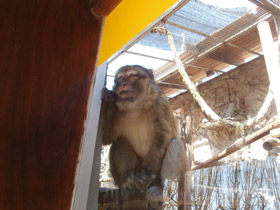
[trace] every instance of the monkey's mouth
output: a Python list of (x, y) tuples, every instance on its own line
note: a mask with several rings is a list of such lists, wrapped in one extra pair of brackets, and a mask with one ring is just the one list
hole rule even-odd
[(119, 94), (120, 98), (124, 99), (133, 97), (133, 91), (125, 90), (121, 91)]

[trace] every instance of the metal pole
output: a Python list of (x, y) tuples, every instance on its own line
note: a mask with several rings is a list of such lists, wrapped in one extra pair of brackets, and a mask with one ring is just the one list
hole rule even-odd
[(106, 74), (108, 65), (106, 60), (96, 71), (95, 81), (91, 97), (91, 102), (89, 106), (88, 117), (85, 128), (81, 152), (80, 153), (80, 158), (77, 171), (77, 175), (74, 192), (71, 210), (98, 210), (98, 191), (99, 187), (98, 185), (100, 164), (101, 144), (101, 138), (99, 130), (99, 121), (101, 105), (101, 91), (105, 84)]

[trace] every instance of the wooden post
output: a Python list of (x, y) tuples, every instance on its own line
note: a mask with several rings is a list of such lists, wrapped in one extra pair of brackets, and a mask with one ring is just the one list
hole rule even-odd
[(246, 146), (247, 146), (256, 141), (262, 138), (264, 136), (269, 134), (267, 133), (271, 130), (280, 126), (280, 121), (278, 120), (275, 121), (265, 126), (261, 129), (245, 137), (239, 138), (241, 139), (236, 140), (235, 144), (234, 144), (220, 153), (214, 156), (203, 163), (200, 164), (192, 168), (192, 170), (196, 170), (212, 166), (214, 163), (235, 152), (241, 149)]
[(270, 136), (275, 138), (279, 138), (280, 136), (280, 128), (277, 128), (270, 131)]
[(278, 119), (280, 116), (280, 88), (279, 84), (280, 76), (280, 70), (279, 63), (278, 48), (273, 42), (273, 38), (271, 32), (269, 24), (266, 20), (258, 24), (258, 29), (261, 42), (264, 54), (265, 61), (269, 78), (271, 86), (272, 91), (274, 96), (276, 106), (278, 114)]
[[(84, 125), (88, 110), (88, 103), (94, 76), (103, 24), (103, 18), (90, 13), (89, 1), (83, 0), (59, 0), (51, 1), (47, 0), (31, 1), (14, 0), (10, 1), (1, 1), (0, 14), (0, 38), (1, 42), (0, 53), (0, 88), (1, 92), (0, 97), (1, 104), (0, 109), (0, 181), (0, 210), (67, 210), (71, 208), (76, 171), (84, 130)], [(95, 0), (91, 2), (102, 2)]]
[(272, 138), (268, 140), (263, 143), (263, 148), (268, 151), (270, 151), (275, 148), (279, 146), (280, 144), (280, 139), (276, 138)]
[(268, 151), (269, 151), (279, 146), (280, 144), (280, 138), (279, 140), (280, 134), (280, 128), (276, 128), (271, 130), (270, 129), (269, 139), (267, 138), (265, 142), (263, 144), (263, 148)]

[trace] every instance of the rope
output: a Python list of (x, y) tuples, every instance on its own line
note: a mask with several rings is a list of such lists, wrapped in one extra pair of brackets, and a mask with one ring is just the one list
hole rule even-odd
[(236, 127), (240, 127), (240, 123), (231, 121), (232, 120), (223, 119), (219, 116), (209, 107), (205, 101), (201, 96), (197, 90), (195, 85), (194, 84), (190, 79), (179, 56), (177, 52), (172, 34), (167, 30), (165, 26), (161, 27), (157, 27), (155, 28), (150, 32), (154, 33), (158, 33), (167, 35), (168, 41), (168, 42), (172, 51), (178, 70), (181, 75), (184, 82), (188, 88), (191, 94), (199, 106), (204, 115), (206, 116), (209, 121), (217, 121), (220, 123), (225, 124)]
[(219, 116), (212, 110), (201, 96), (197, 90), (195, 85), (190, 79), (178, 54), (176, 48), (172, 34), (166, 28), (165, 24), (163, 24), (163, 27), (156, 27), (152, 29), (151, 33), (157, 33), (166, 35), (176, 63), (179, 72), (183, 80), (190, 92), (192, 96), (199, 106), (202, 112), (208, 120), (208, 122), (204, 123), (204, 127), (215, 127), (222, 126), (227, 127), (231, 129), (235, 129), (238, 134), (244, 135), (244, 129), (252, 128), (253, 125), (257, 124), (260, 119), (262, 118), (269, 108), (273, 99), (273, 97), (269, 86), (269, 90), (264, 102), (258, 113), (255, 117), (244, 122), (238, 122), (234, 121), (229, 118), (224, 119)]

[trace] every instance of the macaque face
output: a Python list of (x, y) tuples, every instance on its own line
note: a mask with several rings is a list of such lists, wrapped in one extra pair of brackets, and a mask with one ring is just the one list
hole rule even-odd
[(134, 101), (137, 97), (141, 91), (141, 80), (148, 77), (145, 73), (142, 72), (135, 68), (127, 68), (125, 69), (121, 69), (117, 74), (115, 77), (115, 82), (114, 91), (117, 95), (119, 100), (123, 100)]

